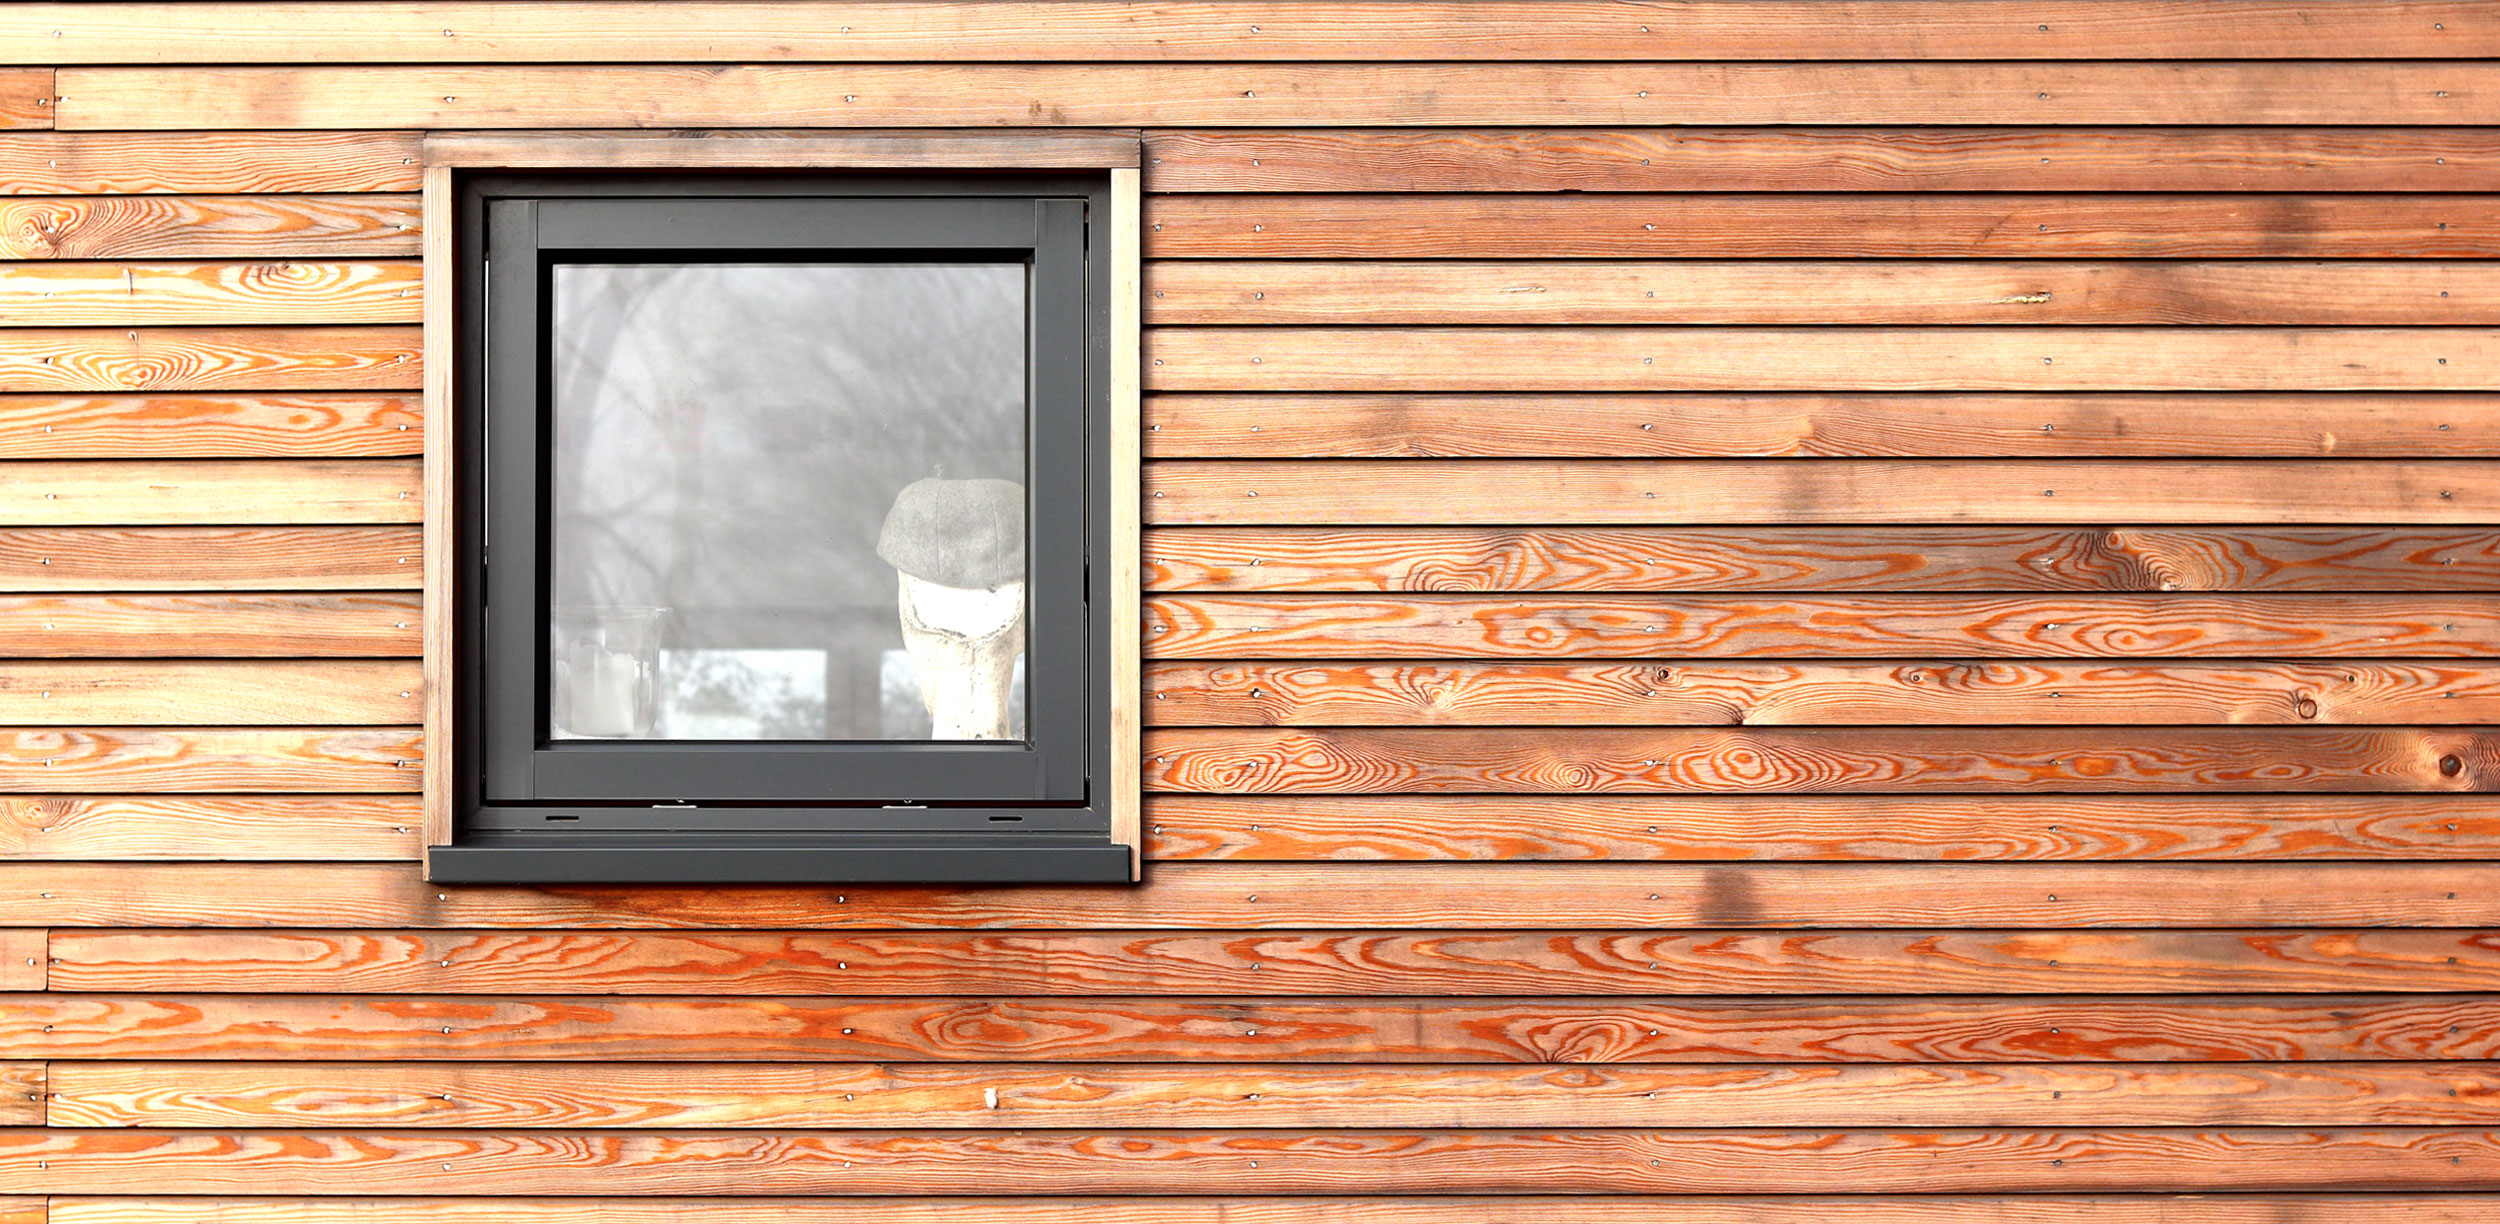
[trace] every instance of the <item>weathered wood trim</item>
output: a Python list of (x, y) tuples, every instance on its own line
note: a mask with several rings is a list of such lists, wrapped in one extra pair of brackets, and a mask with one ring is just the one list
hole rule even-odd
[(426, 135), (421, 155), (426, 166), (462, 169), (947, 169), (1136, 169), (1142, 161), (1140, 138), (1099, 129), (1015, 132), (797, 132), (679, 129), (664, 131), (574, 131), (527, 133), (455, 132)]
[(1107, 479), (1111, 547), (1109, 589), (1111, 737), (1109, 777), (1110, 839), (1131, 848), (1132, 879), (1142, 875), (1142, 636), (1141, 487), (1142, 479), (1141, 172), (1131, 167), (1111, 171), (1110, 260), (1110, 434)]
[(458, 498), (453, 476), (456, 367), (454, 354), (457, 274), (453, 242), (455, 197), (451, 167), (428, 165), (423, 171), (422, 218), (424, 396), (423, 501), (422, 662), (424, 693), (422, 734), (427, 750), (421, 771), (422, 845), (449, 845), (453, 831), (453, 623), (456, 538), (453, 526)]

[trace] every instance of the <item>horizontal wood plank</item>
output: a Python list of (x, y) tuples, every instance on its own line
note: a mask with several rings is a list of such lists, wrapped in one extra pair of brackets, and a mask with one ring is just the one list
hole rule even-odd
[(245, 395), (0, 395), (0, 459), (288, 457), (370, 457), (414, 455), (421, 449), (421, 410), (416, 394), (312, 393)]
[(1562, 524), (1900, 523), (2059, 524), (2360, 524), (2485, 525), (2500, 521), (2500, 464), (2487, 460), (2003, 460), (1637, 459), (1530, 462), (1452, 459), (1289, 461), (1157, 460), (1145, 465), (1145, 519), (1151, 525)]
[(207, 390), (405, 390), (419, 385), (421, 345), (418, 327), (360, 327), (208, 328), (166, 327), (145, 329), (15, 328), (0, 331), (0, 392), (74, 393)]
[(0, 69), (0, 129), (47, 129), (54, 125), (54, 111), (56, 73), (47, 67)]
[[(2488, 289), (2479, 264), (2445, 261), (1709, 261), (1423, 261), (1165, 260), (1147, 268), (1144, 322), (1149, 326), (1632, 325), (2143, 325), (2454, 326), (2500, 323), (2500, 290)], [(196, 301), (202, 314), (216, 307), (238, 313), (271, 293), (254, 285), (199, 285), (211, 272), (141, 284), (136, 292)], [(30, 321), (73, 322), (84, 301), (58, 312), (51, 302), (77, 293), (109, 311), (120, 283), (103, 284), (103, 267), (71, 286), (50, 279), (28, 282), (25, 290), (58, 287), (52, 300), (26, 293)], [(359, 307), (344, 271), (288, 273), (305, 298), (343, 296)], [(94, 322), (150, 322), (152, 302)], [(12, 280), (0, 272), (0, 320), (7, 320)], [(389, 317), (351, 317), (343, 309), (334, 322), (397, 322)]]
[(2478, 596), (2199, 595), (2074, 595), (2059, 597), (1916, 595), (1815, 596), (1639, 595), (1534, 598), (1449, 595), (1308, 596), (1206, 595), (1149, 597), (1145, 603), (1147, 657), (1212, 659), (1459, 658), (1636, 658), (1703, 654), (1727, 658), (1830, 658), (1947, 655), (1972, 658), (2194, 658), (2470, 657), (2500, 648), (2500, 609)]
[(390, 792), (415, 790), (423, 751), (422, 737), (411, 728), (374, 729), (325, 727), (307, 730), (222, 728), (193, 730), (48, 728), (0, 730), (0, 787), (15, 791), (87, 792), (288, 791)]
[[(54, 126), (67, 130), (663, 127), (1316, 126), (1935, 124), (2106, 125), (2296, 124), (2485, 125), (2500, 115), (2500, 63), (2440, 61), (2090, 63), (2086, 62), (1776, 63), (989, 64), (972, 71), (946, 64), (522, 66), (68, 67), (57, 72)], [(1389, 38), (1398, 57), (1415, 53), (1403, 35)]]
[(1147, 587), (1158, 591), (1395, 592), (1530, 591), (2089, 591), (2459, 592), (2500, 589), (2500, 533), (2469, 529), (2372, 530), (2335, 528), (2089, 529), (1774, 526), (1733, 528), (1158, 528), (1142, 533)]
[(251, 259), (412, 257), (418, 254), (418, 200), (414, 194), (349, 194), (19, 196), (0, 199), (0, 259)]
[(2051, 0), (1997, 13), (1939, 0), (1895, 4), (1703, 3), (1627, 11), (1590, 0), (1473, 3), (1342, 0), (1328, 4), (1172, 2), (1141, 11), (1113, 4), (926, 0), (872, 3), (706, 1), (621, 7), (575, 2), (504, 3), (451, 9), (407, 0), (367, 1), (348, 11), (317, 3), (27, 4), (0, 26), (0, 60), (48, 64), (257, 62), (303, 58), (308, 62), (1094, 60), (1757, 60), (2462, 57), (2500, 55), (2500, 33), (2477, 7), (2459, 0), (2403, 0), (2363, 14), (2320, 0), (2131, 5), (2120, 0)]
[(403, 725), (420, 722), (422, 674), (417, 660), (77, 661), (0, 660), (0, 724), (25, 726), (276, 725), (294, 724)]
[(2438, 458), (2500, 455), (2500, 397), (2470, 392), (2103, 392), (1617, 393), (1268, 393), (1163, 393), (1145, 399), (1146, 453), (1149, 458), (1774, 457), (1974, 457), (2198, 456)]
[(53, 1069), (47, 1120), (54, 1127), (831, 1128), (1476, 1126), (1497, 1118), (1503, 1126), (1862, 1126), (2469, 1125), (2487, 1121), (2500, 1073), (2481, 1063), (2373, 1063), (1876, 1066), (1577, 1066), (1522, 1070), (1402, 1064), (1352, 1068), (1260, 1064), (1035, 1066), (1012, 1064), (486, 1064), (62, 1062)]
[(1498, 127), (1461, 131), (1338, 130), (1159, 131), (1147, 135), (1147, 190), (1160, 193), (1871, 191), (2403, 192), (2500, 190), (2500, 138), (2476, 128), (2234, 128), (2192, 128), (1568, 128), (1537, 130)]
[(48, 526), (84, 524), (413, 523), (422, 510), (419, 462), (412, 458), (381, 459), (114, 460), (0, 462), (0, 523)]
[(19, 327), (417, 323), (420, 278), (414, 262), (299, 261), (106, 264), (46, 261), (0, 264), (0, 325)]
[[(841, 1198), (503, 1197), (158, 1198), (59, 1196), (49, 1200), (52, 1224), (680, 1224), (949, 1224), (969, 1218), (1006, 1224), (1826, 1224), (1960, 1224), (1981, 1217), (2003, 1224), (2174, 1224), (2187, 1217), (2205, 1224), (2481, 1224), (2500, 1208), (2500, 1194), (2358, 1193), (2354, 1194), (2102, 1195), (1942, 1196), (1565, 1196), (1304, 1197), (984, 1198), (846, 1196)], [(40, 1214), (21, 1221), (1, 1214), (4, 1224), (45, 1224)], [(35, 1211), (47, 1200), (27, 1199)]]
[[(2500, 723), (2500, 670), (2481, 666), (2386, 663), (2120, 666), (2031, 663), (1724, 664), (1704, 659), (1580, 664), (1158, 663), (1147, 668), (1144, 719), (1148, 726), (1429, 726), (1575, 725), (1712, 726), (1966, 725), (2459, 724)], [(0, 663), (0, 721), (25, 721), (5, 717), (11, 664)]]
[(0, 655), (30, 658), (133, 657), (413, 657), (419, 653), (418, 596), (406, 594), (169, 595), (29, 595), (0, 597)]
[(0, 592), (340, 590), (417, 589), (422, 543), (419, 526), (264, 527), (0, 528)]
[(1321, 927), (1411, 929), (2085, 927), (2500, 927), (2500, 863), (1625, 863), (1151, 864), (1144, 889), (1080, 890), (1049, 886), (966, 889), (911, 886), (587, 887), (435, 886), (405, 864), (130, 863), (0, 863), (0, 910), (24, 925), (49, 927), (354, 927), (378, 929), (994, 929), (1285, 930)]
[(417, 137), (396, 133), (29, 133), (0, 135), (0, 195), (80, 195), (416, 192), (420, 186)]
[(0, 798), (0, 858), (42, 861), (161, 859), (213, 861), (356, 861), (413, 860), (419, 857), (420, 808), (414, 795), (263, 795), (239, 796), (14, 794)]
[(154, 1193), (171, 1181), (196, 1192), (307, 1194), (335, 1192), (344, 1174), (363, 1192), (586, 1194), (1237, 1192), (1247, 1180), (1266, 1193), (1945, 1192), (2124, 1190), (2483, 1189), (2500, 1173), (2500, 1146), (2481, 1128), (2303, 1128), (2088, 1130), (1602, 1130), (1555, 1132), (1513, 1128), (1499, 1131), (1336, 1130), (1186, 1131), (1126, 1129), (1083, 1135), (997, 1131), (650, 1132), (646, 1131), (0, 1131), (0, 1180), (47, 1193)]
[(1278, 796), (1164, 794), (1149, 800), (1147, 854), (1154, 859), (1469, 861), (1678, 860), (1693, 861), (2428, 860), (2500, 857), (2500, 796), (2225, 795), (2096, 797), (2059, 795), (1897, 796)]
[[(0, 1062), (0, 1125), (19, 1126), (45, 1126), (46, 1098), (46, 1064), (39, 1062)], [(6, 1199), (0, 1199), (0, 1224), (15, 1224), (9, 1212), (13, 1205)]]
[[(1145, 333), (1148, 389), (1191, 391), (1495, 391), (1820, 390), (2473, 391), (2500, 388), (2500, 331), (2474, 328), (1962, 328), (1506, 327), (1447, 328), (1160, 328)], [(14, 339), (0, 335), (0, 355)]]
[(23, 1056), (68, 1059), (507, 1061), (955, 1061), (1200, 1063), (1741, 1063), (2242, 1062), (2489, 1060), (2500, 1047), (2500, 1006), (2488, 995), (1973, 998), (1944, 1004), (1919, 999), (1507, 1000), (1052, 999), (428, 998), (389, 996), (81, 995), (54, 993), (6, 996), (0, 1029)]
[(1968, 258), (2471, 259), (2500, 255), (2500, 222), (2478, 196), (2457, 194), (1986, 194), (1982, 193), (1346, 194), (1319, 195), (1164, 195), (1148, 208), (1147, 258), (1298, 259)]
[(2190, 728), (1932, 727), (1699, 728), (1484, 727), (1174, 728), (1146, 733), (1146, 789), (1206, 793), (1423, 793), (2152, 792), (2368, 792), (2500, 790), (2500, 739), (2469, 729)]
[[(56, 991), (413, 994), (1016, 996), (1572, 996), (1993, 994), (2450, 993), (2500, 990), (2500, 937), (2489, 931), (1771, 931), (1402, 934), (1379, 932), (1009, 934), (953, 932), (839, 936), (780, 932), (511, 934), (354, 931), (216, 932), (52, 931), (48, 988)], [(43, 956), (42, 931), (28, 947)]]
[[(47, 931), (12, 927), (0, 929), (0, 989), (15, 991), (40, 991), (48, 988)], [(0, 1073), (0, 1097), (5, 1097), (9, 1079)], [(1, 1068), (17, 1064), (0, 1064)]]

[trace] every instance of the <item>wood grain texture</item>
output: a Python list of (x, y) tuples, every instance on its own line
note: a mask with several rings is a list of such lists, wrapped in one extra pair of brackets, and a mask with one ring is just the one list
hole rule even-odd
[(0, 26), (0, 59), (47, 64), (256, 62), (303, 57), (309, 62), (631, 61), (1192, 60), (1748, 60), (2468, 57), (2500, 54), (2500, 33), (2476, 6), (2456, 0), (2404, 0), (2364, 14), (2317, 0), (2135, 4), (2105, 0), (2052, 0), (1995, 13), (1952, 3), (1706, 3), (1628, 10), (1597, 2), (1405, 3), (1353, 0), (1326, 4), (1174, 2), (1143, 10), (1107, 3), (1009, 3), (952, 1), (606, 4), (536, 2), (441, 6), (401, 1), (359, 4), (351, 12), (320, 3), (96, 4), (29, 3)]
[[(669, 129), (653, 131), (525, 133), (463, 132), (428, 134), (422, 155), (428, 168), (649, 170), (862, 169), (900, 170), (1137, 169), (1141, 156), (1139, 139), (1123, 133), (1073, 130), (968, 133), (919, 131), (840, 133), (804, 129), (691, 131)], [(1134, 237), (1134, 224), (1118, 232)]]
[(29, 261), (0, 265), (0, 326), (159, 326), (176, 325), (415, 323), (418, 319), (418, 273), (413, 263), (318, 261), (109, 264)]
[(428, 756), (421, 771), (420, 858), (431, 872), (431, 847), (452, 842), (455, 822), (454, 752), (439, 750), (455, 741), (461, 667), (454, 662), (460, 647), (454, 638), (459, 542), (460, 505), (463, 498), (454, 430), (458, 420), (455, 352), (460, 314), (454, 288), (462, 281), (454, 239), (457, 185), (451, 167), (434, 163), (425, 169), (422, 202), (427, 233), (422, 245), (425, 378), (423, 392), (427, 418), (421, 462), (423, 517), (434, 529), (427, 532), (420, 558), (425, 603), (420, 624), (423, 699), (419, 717), (421, 735), (439, 749)]
[(352, 926), (365, 929), (1048, 930), (1550, 929), (1715, 927), (1757, 929), (2131, 926), (2149, 928), (2500, 927), (2500, 863), (1623, 863), (1153, 864), (1146, 889), (1004, 886), (977, 890), (913, 886), (582, 887), (430, 886), (405, 864), (0, 863), (0, 910), (22, 924), (52, 928), (185, 926), (259, 928)]
[[(679, 1224), (949, 1224), (966, 1219), (1025, 1224), (1957, 1224), (1982, 1218), (1997, 1224), (2215, 1224), (2482, 1224), (2500, 1205), (2500, 1195), (2383, 1193), (2343, 1194), (1903, 1196), (1534, 1196), (1117, 1198), (1055, 1196), (1045, 1199), (847, 1196), (839, 1198), (440, 1198), (158, 1198), (61, 1196), (50, 1199), (53, 1224)], [(0, 1214), (5, 1224), (45, 1224), (39, 1215), (22, 1221)]]
[(197, 860), (366, 861), (408, 860), (417, 857), (417, 802), (412, 795), (264, 795), (236, 796), (15, 794), (0, 798), (0, 858), (41, 861)]
[(2467, 457), (2500, 453), (2500, 398), (2478, 393), (2268, 392), (2182, 393), (2143, 392), (1671, 393), (1598, 394), (1312, 392), (1293, 394), (1165, 393), (1147, 399), (1150, 457), (1356, 458), (1559, 457), (2084, 457), (2088, 456)]
[(1972, 327), (1959, 328), (1505, 327), (1447, 328), (1161, 328), (1147, 333), (1148, 387), (1158, 390), (1395, 391), (1485, 391), (1826, 390), (2470, 391), (2500, 388), (2500, 331), (2466, 328), (2358, 328), (2340, 329)]
[(393, 133), (57, 133), (0, 135), (0, 195), (86, 195), (405, 192), (417, 190), (417, 137)]
[(509, 934), (302, 930), (281, 932), (55, 931), (49, 935), (49, 989), (60, 991), (474, 995), (1031, 996), (1583, 996), (1949, 994), (2457, 993), (2500, 989), (2500, 933), (2440, 931), (1742, 931), (1408, 934), (1373, 932), (813, 935), (782, 932)]
[[(2485, 289), (2478, 264), (2444, 261), (1790, 261), (1634, 262), (1165, 260), (1150, 270), (1148, 325), (1811, 325), (1843, 321), (1853, 325), (2294, 325), (2327, 327), (2489, 324), (2500, 320), (2500, 290)], [(207, 297), (188, 282), (142, 289)], [(0, 296), (15, 287), (0, 275)]]
[(951, 65), (67, 67), (57, 73), (54, 125), (65, 130), (668, 127), (1314, 126), (1933, 124), (2110, 125), (2159, 124), (2429, 125), (2488, 124), (2500, 113), (2500, 65), (2470, 60), (2421, 62), (1927, 63), (1792, 63), (990, 64), (973, 71)]
[(418, 652), (418, 598), (413, 594), (35, 595), (0, 597), (0, 655), (29, 658), (138, 657), (414, 657)]
[[(48, 988), (47, 931), (18, 928), (0, 928), (0, 989), (15, 991), (41, 991)], [(0, 1075), (0, 1095), (5, 1095), (8, 1079)]]
[(1510, 1000), (1048, 999), (432, 998), (401, 996), (100, 996), (53, 993), (7, 996), (0, 1027), (21, 1056), (67, 1059), (502, 1061), (896, 1061), (1379, 1063), (1692, 1063), (2245, 1062), (2489, 1060), (2500, 1047), (2500, 1008), (2489, 995), (1978, 998), (1941, 1003), (1919, 999)]
[(0, 129), (46, 129), (54, 126), (56, 73), (47, 67), (0, 69)]
[(1309, 195), (1165, 195), (1154, 200), (1146, 242), (1147, 258), (1561, 259), (1566, 258), (1924, 258), (2473, 259), (2500, 253), (2500, 223), (2478, 196), (2454, 194), (1988, 194), (1984, 193), (1344, 194)]
[[(39, 1062), (0, 1062), (0, 1124), (12, 1126), (40, 1126), (45, 1124), (46, 1098), (46, 1064)], [(16, 1205), (0, 1198), (0, 1222), (15, 1224), (10, 1212)], [(37, 1215), (35, 1224), (41, 1224), (41, 1218)]]
[(2458, 592), (2500, 589), (2500, 533), (2470, 529), (2377, 530), (2345, 528), (2079, 529), (1853, 526), (1848, 527), (1634, 528), (1163, 528), (1145, 532), (1148, 588), (1156, 591), (1393, 592), (1532, 591), (2099, 591)]
[(8, 592), (338, 590), (414, 589), (418, 584), (420, 527), (394, 526), (277, 527), (0, 528), (0, 589)]
[(256, 195), (166, 195), (22, 196), (0, 199), (0, 259), (254, 259), (402, 257), (416, 255), (418, 222), (415, 196), (398, 194), (260, 194)]
[(328, 459), (19, 461), (0, 463), (0, 521), (14, 525), (287, 524), (415, 523), (421, 515), (419, 471), (415, 459)]
[(2485, 460), (1992, 460), (1642, 459), (1535, 462), (1453, 459), (1292, 461), (1160, 460), (1145, 467), (1147, 522), (1154, 525), (1561, 524), (1895, 523), (2064, 524), (2360, 524), (2485, 525), (2500, 520), (2500, 464)]
[(1446, 595), (1316, 596), (1209, 595), (1157, 596), (1146, 601), (1147, 657), (1215, 659), (1454, 658), (1638, 658), (1677, 655), (1767, 658), (1833, 658), (1946, 655), (1969, 658), (2196, 658), (2473, 657), (2500, 645), (2500, 612), (2479, 596), (2197, 595), (2071, 595), (2058, 598), (1880, 594), (1857, 596), (1624, 595), (1533, 598)]
[(325, 727), (302, 730), (220, 728), (195, 730), (53, 728), (0, 730), (0, 786), (13, 791), (87, 793), (223, 791), (321, 791), (357, 792), (414, 790), (423, 739), (409, 728), (374, 729)]
[(332, 393), (288, 395), (0, 395), (0, 458), (22, 459), (259, 457), (263, 456), (374, 457), (416, 454), (421, 408), (415, 395)]
[(1398, 1064), (1353, 1068), (1257, 1064), (1036, 1066), (1012, 1064), (487, 1064), (61, 1062), (53, 1070), (47, 1121), (54, 1127), (832, 1128), (1472, 1126), (1494, 1118), (1509, 1126), (1882, 1126), (2471, 1125), (2488, 1121), (2500, 1075), (2478, 1063), (1853, 1065), (1579, 1066), (1525, 1070)]
[[(1703, 659), (1583, 664), (1158, 663), (1146, 673), (1148, 725), (1170, 726), (1838, 725), (2500, 724), (2500, 670), (2471, 665), (2382, 663), (2129, 666), (2033, 663), (1723, 664)], [(9, 690), (9, 664), (0, 663), (0, 712)]]
[(2230, 795), (2093, 797), (2057, 795), (1925, 796), (1225, 796), (1160, 795), (1148, 807), (1151, 852), (1159, 859), (1470, 861), (1654, 860), (1715, 861), (2401, 860), (2477, 859), (2500, 856), (2500, 798), (2480, 796)]
[(1080, 1136), (1008, 1131), (797, 1132), (617, 1131), (0, 1131), (0, 1180), (47, 1193), (152, 1193), (171, 1182), (196, 1192), (303, 1194), (334, 1192), (347, 1172), (361, 1191), (387, 1193), (869, 1193), (1236, 1192), (1249, 1180), (1265, 1193), (1388, 1192), (2012, 1192), (2046, 1190), (2408, 1190), (2485, 1188), (2500, 1170), (2500, 1149), (2486, 1129), (2392, 1127), (2092, 1130), (1265, 1130), (1248, 1132), (1123, 1129)]
[(2500, 740), (2476, 730), (2273, 728), (2255, 730), (2148, 727), (2023, 727), (1615, 728), (1611, 727), (1161, 728), (1146, 735), (1147, 790), (1207, 793), (1487, 793), (2090, 792), (2094, 793), (2482, 791), (2500, 789)]
[(1522, 129), (1497, 127), (1462, 131), (1340, 130), (1159, 131), (1147, 135), (1148, 189), (1164, 193), (1422, 192), (1967, 191), (2287, 192), (2312, 191), (2428, 192), (2500, 190), (2500, 140), (2475, 128), (1772, 128)]
[(73, 661), (0, 660), (0, 723), (27, 726), (409, 724), (417, 721), (423, 684), (420, 666), (415, 660)]
[(166, 327), (145, 329), (15, 328), (0, 332), (0, 392), (63, 393), (209, 390), (404, 390), (416, 386), (421, 368), (418, 329), (411, 327), (202, 328)]

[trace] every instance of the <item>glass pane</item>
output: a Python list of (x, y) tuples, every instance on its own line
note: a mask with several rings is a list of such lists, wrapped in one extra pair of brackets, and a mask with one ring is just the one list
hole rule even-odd
[(862, 263), (559, 264), (553, 281), (551, 614), (549, 619), (550, 736), (716, 740), (1023, 739), (1026, 268), (1020, 264)]

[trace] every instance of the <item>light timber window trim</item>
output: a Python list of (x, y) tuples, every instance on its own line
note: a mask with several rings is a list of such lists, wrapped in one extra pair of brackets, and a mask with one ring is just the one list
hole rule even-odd
[[(424, 141), (426, 457), (425, 662), (427, 682), (424, 793), (429, 878), (441, 881), (518, 882), (1103, 882), (1137, 878), (1139, 835), (1138, 382), (1139, 141), (1133, 136), (1109, 133), (640, 133), (433, 134)], [(1085, 633), (1105, 653), (1088, 671), (1106, 690), (1087, 699), (1101, 705), (1081, 809), (1058, 808), (1056, 832), (944, 832), (911, 813), (886, 814), (881, 805), (821, 809), (840, 818), (795, 834), (769, 820), (678, 829), (667, 836), (487, 828), (472, 820), (478, 775), (472, 693), (463, 692), (459, 609), (482, 577), (465, 571), (461, 538), (475, 512), (462, 486), (459, 425), (465, 411), (463, 336), (475, 328), (466, 310), (460, 198), (471, 175), (594, 170), (622, 174), (766, 175), (808, 171), (947, 174), (1089, 172), (1108, 175), (1099, 217), (1088, 219), (1088, 294), (1102, 293), (1106, 330), (1087, 347), (1108, 356), (1087, 378), (1090, 396), (1107, 401), (1108, 429), (1086, 447), (1101, 474), (1087, 485), (1090, 578)]]

